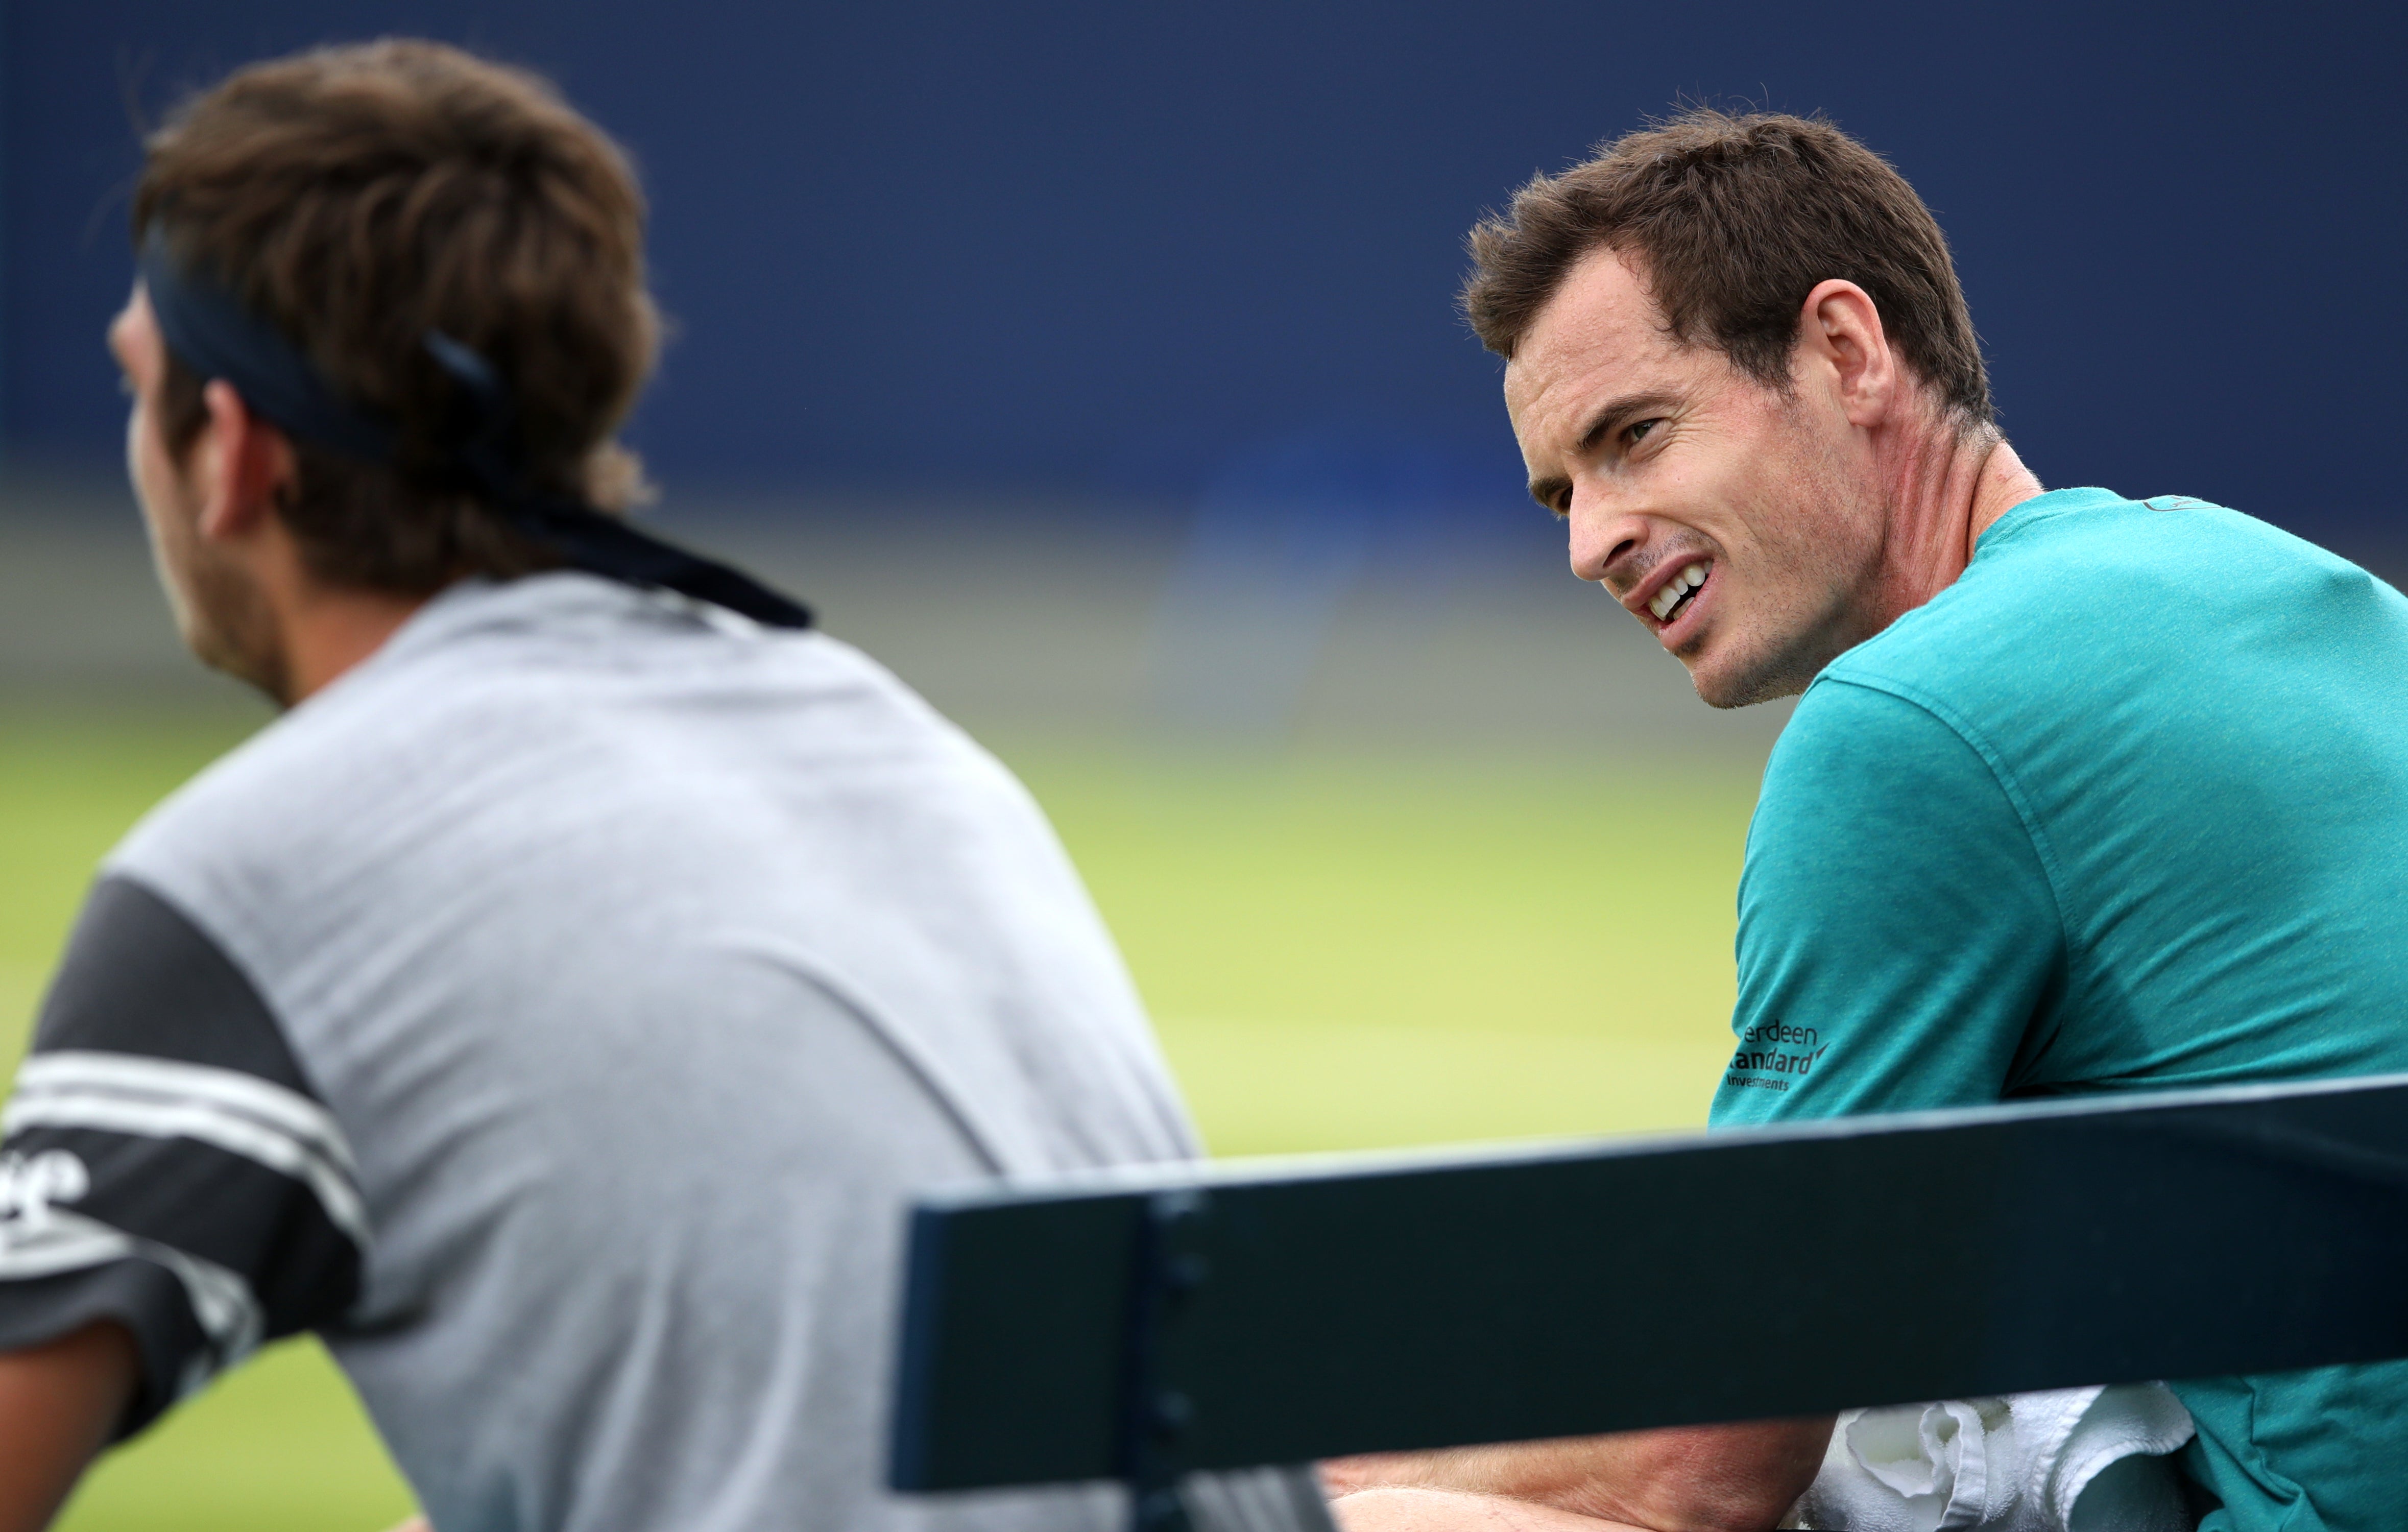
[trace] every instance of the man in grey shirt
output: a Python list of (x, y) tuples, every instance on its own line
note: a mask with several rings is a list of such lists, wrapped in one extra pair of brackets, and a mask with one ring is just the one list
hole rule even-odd
[[(635, 480), (612, 438), (652, 359), (637, 191), (617, 150), (538, 80), (432, 45), (384, 42), (248, 68), (183, 109), (153, 140), (135, 209), (142, 278), (110, 336), (134, 399), (129, 462), (180, 627), (194, 651), (285, 704), (282, 718), (156, 809), (107, 861), (49, 998), (6, 1117), (0, 1223), (0, 1531), (46, 1522), (86, 1461), (269, 1338), (315, 1329), (332, 1348), (441, 1531), (1109, 1527), (1123, 1512), (1096, 1489), (904, 1502), (880, 1485), (903, 1204), (918, 1186), (1192, 1154), (1195, 1139), (1111, 940), (1040, 813), (1007, 772), (889, 675), (743, 575), (640, 537), (604, 511)], [(1204, 1528), (1326, 1528), (1309, 1473), (1199, 1483), (1190, 1495)]]

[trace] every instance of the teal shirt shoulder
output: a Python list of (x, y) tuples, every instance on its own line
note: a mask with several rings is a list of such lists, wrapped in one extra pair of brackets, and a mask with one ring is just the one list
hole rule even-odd
[[(2179, 496), (2139, 502), (2086, 488), (2027, 500), (1988, 529), (1958, 581), (1828, 666), (1800, 701), (1768, 766), (1741, 879), (1736, 1052), (1713, 1104), (1715, 1126), (2075, 1095), (2408, 1070), (2408, 598), (2345, 560), (2238, 512)], [(2408, 1527), (2408, 1365), (2179, 1384), (2201, 1429), (2187, 1464), (2228, 1505), (2209, 1529)]]

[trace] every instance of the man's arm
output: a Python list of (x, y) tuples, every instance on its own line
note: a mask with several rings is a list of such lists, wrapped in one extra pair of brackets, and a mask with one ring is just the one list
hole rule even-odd
[(1622, 1523), (1611, 1523), (1520, 1501), (1440, 1490), (1389, 1486), (1360, 1491), (1340, 1496), (1329, 1507), (1340, 1532), (1644, 1532)]
[(342, 1127), (312, 1095), (275, 1020), (248, 977), (177, 905), (123, 875), (106, 874), (93, 888), (54, 981), (9, 1102), (0, 1163), (0, 1241), (11, 1257), (0, 1273), (0, 1532), (45, 1526), (93, 1456), (114, 1437), (137, 1431), (220, 1368), (266, 1340), (310, 1327), (344, 1311), (357, 1290), (366, 1220)]
[(137, 1364), (134, 1339), (122, 1324), (102, 1320), (38, 1347), (0, 1354), (0, 1532), (39, 1532), (48, 1525), (87, 1466), (108, 1440), (136, 1386)]
[[(1414, 1453), (1377, 1454), (1325, 1463), (1323, 1476), (1334, 1496), (1361, 1497), (1360, 1492), (1387, 1488), (1456, 1492), (1419, 1501), (1402, 1496), (1349, 1509), (1346, 1498), (1338, 1501), (1348, 1532), (1495, 1526), (1497, 1532), (1630, 1526), (1652, 1532), (1762, 1532), (1775, 1525), (1813, 1481), (1825, 1453), (1834, 1422), (1827, 1417), (1692, 1427)], [(1569, 1519), (1513, 1520), (1514, 1507)]]
[[(1767, 771), (1741, 893), (1739, 1042), (1713, 1112), (1717, 1126), (1996, 1101), (2005, 1093), (2018, 1052), (2060, 977), (2063, 931), (2053, 886), (2022, 818), (1985, 757), (1928, 709), (1863, 685), (1826, 680), (1799, 707)], [(1812, 1482), (1831, 1433), (1828, 1418), (1657, 1432), (1340, 1462), (1327, 1471), (1336, 1492), (1389, 1484), (1463, 1492), (1653, 1529), (1770, 1528)], [(1442, 1525), (1434, 1501), (1397, 1528)]]

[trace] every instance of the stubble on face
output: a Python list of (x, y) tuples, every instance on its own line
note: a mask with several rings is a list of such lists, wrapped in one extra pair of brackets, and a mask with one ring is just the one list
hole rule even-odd
[[(1733, 368), (1723, 352), (1668, 336), (1642, 273), (1610, 248), (1580, 261), (1529, 328), (1507, 369), (1507, 398), (1536, 495), (1567, 522), (1574, 573), (1606, 588), (1686, 666), (1700, 699), (1720, 709), (1799, 694), (1833, 657), (1865, 637), (1880, 580), (1886, 507), (1877, 483), (1849, 453), (1849, 429), (1826, 400), (1770, 386)], [(1677, 569), (1708, 569), (1692, 610), (1658, 619), (1648, 600)]]
[(165, 441), (158, 402), (165, 373), (166, 351), (139, 287), (109, 330), (109, 347), (119, 361), (131, 399), (126, 445), (128, 475), (140, 508), (157, 576), (183, 643), (202, 663), (255, 687), (280, 702), (288, 699), (288, 682), (266, 595), (251, 573), (199, 535), (200, 495), (192, 469), (196, 446), (189, 443), (180, 461)]
[(1778, 419), (1764, 442), (1762, 483), (1733, 504), (1734, 519), (1750, 533), (1749, 560), (1775, 577), (1773, 584), (1750, 609), (1732, 613), (1719, 654), (1684, 652), (1704, 648), (1703, 635), (1674, 653), (1684, 661), (1699, 698), (1715, 709), (1736, 709), (1800, 694), (1833, 659), (1875, 632), (1867, 616), (1879, 603), (1881, 531), (1887, 522), (1886, 503), (1856, 476), (1804, 418), (1797, 398), (1763, 390)]
[(185, 645), (203, 664), (251, 685), (280, 704), (290, 704), (292, 694), (271, 609), (258, 581), (246, 568), (200, 538), (188, 502), (145, 509), (156, 567)]

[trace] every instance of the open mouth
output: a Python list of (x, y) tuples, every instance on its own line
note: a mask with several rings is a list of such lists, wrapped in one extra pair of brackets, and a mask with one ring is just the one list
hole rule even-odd
[(1713, 569), (1712, 560), (1690, 563), (1662, 586), (1649, 601), (1649, 609), (1660, 624), (1669, 626), (1677, 622), (1706, 581)]

